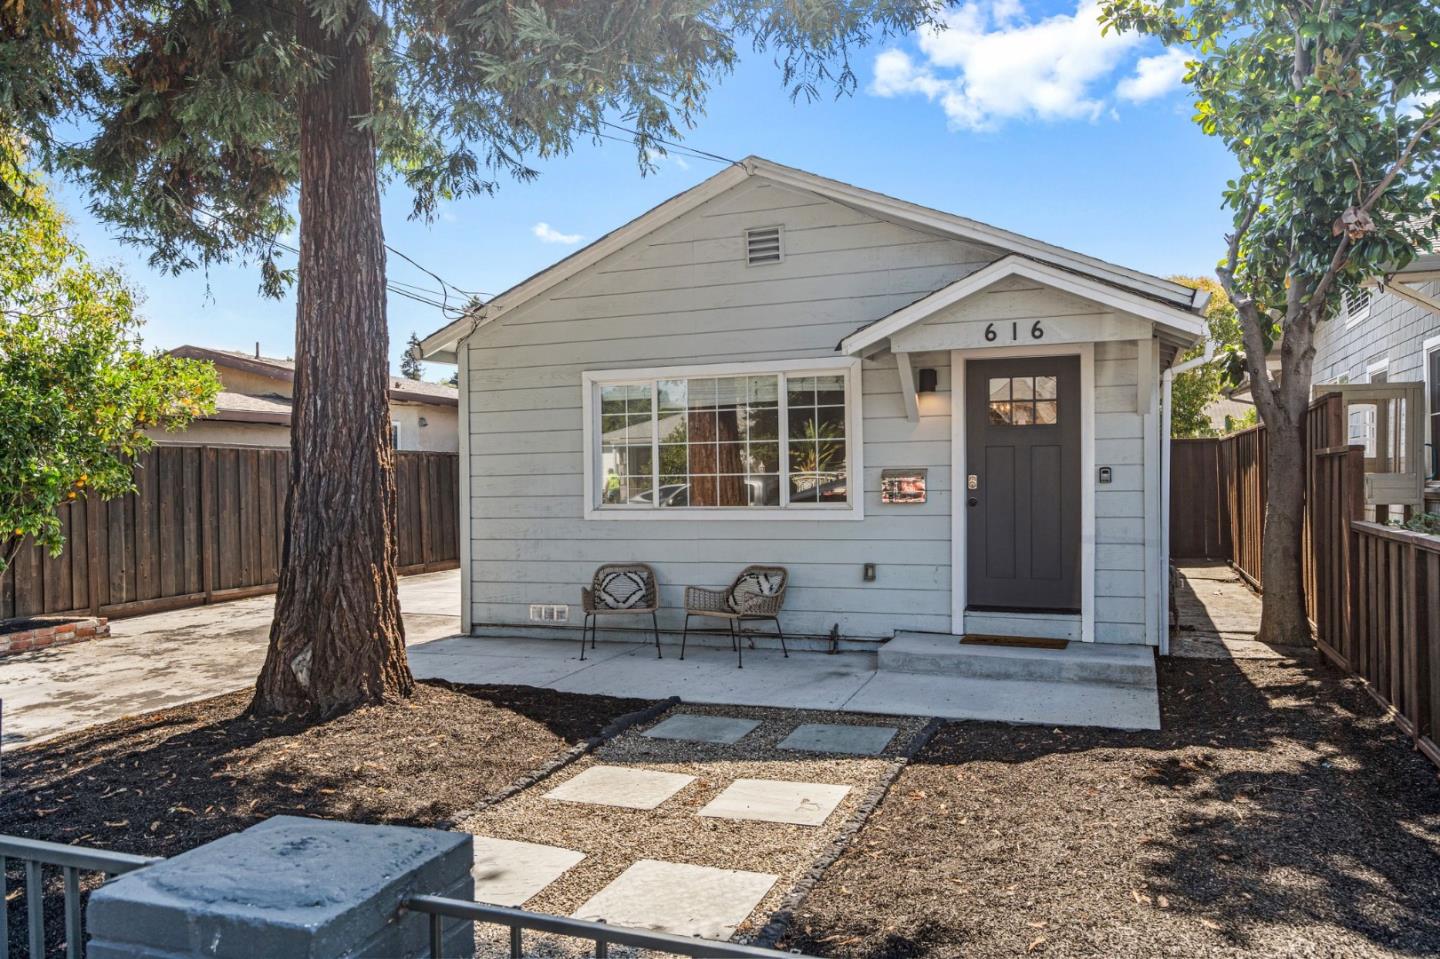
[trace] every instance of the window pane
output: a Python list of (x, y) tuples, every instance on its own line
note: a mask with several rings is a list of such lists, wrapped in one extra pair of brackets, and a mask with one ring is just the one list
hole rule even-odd
[(815, 391), (815, 377), (787, 377), (787, 401), (790, 406), (811, 406), (815, 405), (814, 395)]
[(626, 465), (628, 475), (632, 477), (637, 476), (650, 477), (653, 471), (653, 447), (647, 446), (631, 446), (627, 448)]
[(1020, 426), (1034, 424), (1035, 407), (1033, 402), (1014, 402), (1011, 407), (1012, 415), (1012, 425)]
[(818, 438), (816, 419), (816, 411), (812, 408), (798, 408), (791, 407), (788, 412), (788, 438), (792, 444), (798, 441), (813, 440)]
[(790, 491), (789, 498), (792, 503), (813, 503), (818, 502), (818, 494), (819, 478), (812, 474), (795, 473), (790, 476)]
[(1056, 398), (1056, 392), (1057, 382), (1056, 377), (1050, 376), (1041, 376), (1035, 378), (1035, 394), (1037, 399), (1052, 399)]
[(818, 422), (817, 433), (817, 439), (843, 439), (845, 435), (845, 412), (843, 407), (823, 407), (818, 410), (817, 418)]
[(999, 400), (1010, 400), (1010, 380), (1007, 378), (991, 378), (989, 381), (989, 396), (992, 401)]
[(989, 405), (989, 421), (990, 425), (1009, 425), (1011, 417), (1011, 404), (1008, 402), (1002, 402), (992, 401)]
[(752, 441), (769, 441), (778, 440), (778, 410), (773, 408), (765, 409), (752, 409), (748, 412), (748, 438)]
[(638, 414), (631, 413), (627, 415), (627, 422), (626, 437), (628, 442), (633, 445), (637, 443), (649, 443), (653, 434), (653, 423), (650, 413)]
[(818, 405), (843, 405), (845, 400), (843, 375), (827, 375), (816, 377), (817, 401)]
[(816, 463), (815, 468), (817, 472), (843, 471), (845, 464), (845, 445), (843, 441), (825, 441), (816, 445)]
[(687, 382), (688, 402), (688, 408), (692, 410), (713, 407), (716, 403), (716, 383), (714, 379), (692, 379)]
[(778, 506), (780, 502), (780, 483), (779, 476), (774, 474), (754, 475), (748, 478), (752, 491), (752, 506)]
[(689, 447), (688, 464), (688, 471), (693, 474), (712, 473), (716, 472), (716, 456), (715, 443), (696, 443), (692, 442)]
[(789, 469), (791, 473), (814, 472), (817, 468), (817, 452), (815, 443), (802, 440), (792, 440), (789, 445)]
[(1036, 424), (1049, 425), (1057, 424), (1057, 404), (1054, 400), (1048, 401), (1041, 400), (1035, 404), (1036, 411), (1035, 420)]
[(622, 413), (616, 413), (602, 414), (601, 421), (602, 442), (613, 443), (623, 442), (627, 423), (626, 414)]
[(740, 412), (734, 408), (722, 408), (717, 412), (716, 425), (716, 439), (723, 442), (731, 442), (745, 439), (740, 424)]
[(687, 419), (685, 415), (677, 413), (661, 414), (659, 422), (660, 443), (683, 443), (688, 439)]
[(778, 443), (752, 443), (748, 447), (748, 471), (756, 473), (773, 473), (778, 472), (779, 462), (779, 450)]
[(742, 378), (722, 378), (715, 381), (716, 387), (716, 405), (722, 407), (732, 407), (743, 405), (746, 401), (747, 381)]
[(713, 442), (716, 437), (715, 411), (711, 410), (700, 410), (692, 409), (687, 415), (689, 438), (691, 442)]
[(847, 500), (847, 482), (846, 473), (843, 467), (839, 470), (822, 476), (822, 481), (817, 490), (819, 502), (842, 503)]
[(1032, 399), (1034, 395), (1034, 379), (1030, 377), (1017, 377), (1011, 379), (1012, 399), (1018, 400), (1027, 399)]
[(627, 410), (632, 413), (648, 413), (652, 409), (651, 398), (651, 386), (648, 382), (644, 384), (632, 384), (627, 387)]
[(748, 402), (752, 406), (774, 407), (778, 405), (778, 376), (767, 376), (749, 377)]
[(744, 475), (724, 475), (716, 477), (717, 497), (717, 505), (724, 507), (741, 507), (749, 505), (750, 494)]
[(716, 476), (699, 476), (691, 475), (689, 482), (689, 506), (717, 506), (716, 481)]
[(745, 472), (744, 459), (745, 446), (741, 443), (722, 443), (716, 445), (716, 461), (715, 472), (720, 473), (739, 474)]
[(662, 476), (657, 498), (658, 504), (662, 507), (681, 507), (689, 505), (689, 488), (688, 477), (681, 475)]
[(627, 387), (623, 385), (609, 385), (601, 387), (601, 414), (624, 413), (626, 401)]
[(653, 505), (653, 488), (650, 477), (629, 479), (625, 485), (625, 502), (629, 504), (642, 505)]
[(674, 412), (686, 409), (687, 401), (686, 380), (665, 380), (658, 383), (660, 406), (660, 411), (665, 412)]

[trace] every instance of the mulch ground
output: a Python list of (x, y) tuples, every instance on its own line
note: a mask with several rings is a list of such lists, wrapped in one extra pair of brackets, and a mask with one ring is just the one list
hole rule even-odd
[(1435, 769), (1414, 752), (1358, 686), (1325, 667), (1294, 662), (1161, 660), (1162, 732), (1135, 733), (962, 723), (947, 725), (896, 782), (861, 833), (804, 904), (786, 946), (822, 955), (866, 957), (937, 956), (1195, 957), (1232, 956), (1372, 957), (1440, 955), (1440, 788)]
[[(361, 709), (320, 724), (245, 718), (250, 692), (235, 693), (101, 725), (35, 746), (6, 752), (0, 770), (0, 833), (154, 856), (171, 856), (279, 814), (428, 827), (474, 806), (603, 729), (613, 719), (648, 705), (646, 700), (567, 694), (528, 687), (478, 686), (425, 681), (410, 700), (399, 704)], [(10, 869), (12, 936), (21, 932), (18, 868)], [(49, 896), (47, 903), (58, 914), (59, 896)]]

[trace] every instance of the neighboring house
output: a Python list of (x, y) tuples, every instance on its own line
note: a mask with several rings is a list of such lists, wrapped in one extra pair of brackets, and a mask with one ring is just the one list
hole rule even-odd
[(462, 612), (467, 632), (516, 635), (546, 615), (531, 604), (574, 605), (598, 562), (648, 561), (661, 580), (662, 628), (679, 631), (684, 585), (720, 585), (747, 563), (783, 563), (792, 577), (783, 617), (786, 632), (880, 640), (900, 630), (1061, 637), (1106, 643), (1162, 644), (1167, 596), (1163, 371), (1203, 335), (1204, 293), (1009, 232), (752, 157), (670, 200), (430, 335), (421, 346), (427, 359), (458, 362), (461, 402)]
[[(216, 413), (195, 421), (182, 433), (155, 432), (155, 441), (171, 445), (236, 445), (274, 447), (289, 446), (294, 363), (286, 360), (189, 345), (170, 350), (174, 356), (209, 360), (215, 364), (223, 389), (216, 399)], [(458, 451), (457, 389), (447, 385), (391, 377), (389, 391), (395, 448), (403, 450)]]
[[(1332, 385), (1423, 383), (1420, 435), (1414, 449), (1406, 449), (1407, 425), (1400, 404), (1352, 402), (1349, 413), (1351, 443), (1367, 446), (1367, 471), (1394, 472), (1411, 470), (1405, 459), (1412, 458), (1426, 481), (1425, 497), (1432, 510), (1440, 498), (1436, 455), (1440, 448), (1440, 300), (1440, 254), (1418, 256), (1408, 267), (1385, 278), (1362, 295), (1347, 300), (1341, 314), (1319, 325), (1312, 377), (1317, 386)], [(1389, 448), (1398, 463), (1376, 462)]]

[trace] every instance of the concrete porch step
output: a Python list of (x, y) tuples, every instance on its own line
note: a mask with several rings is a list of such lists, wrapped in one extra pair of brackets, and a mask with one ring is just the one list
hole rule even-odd
[(1155, 688), (1156, 680), (1153, 651), (1150, 647), (1072, 642), (1064, 650), (986, 645), (962, 645), (958, 637), (942, 634), (900, 632), (878, 650), (878, 671), (961, 676), (975, 678), (1045, 682), (1074, 682)]

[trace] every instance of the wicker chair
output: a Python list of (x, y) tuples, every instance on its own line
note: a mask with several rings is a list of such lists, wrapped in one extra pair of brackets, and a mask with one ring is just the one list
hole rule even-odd
[(691, 617), (696, 616), (725, 620), (737, 658), (738, 668), (743, 668), (742, 634), (744, 621), (767, 620), (773, 622), (781, 642), (783, 655), (788, 659), (788, 650), (778, 618), (783, 603), (788, 581), (788, 572), (783, 566), (753, 565), (745, 568), (728, 589), (719, 591), (687, 586), (685, 593), (686, 618), (680, 659), (684, 659)]
[(624, 614), (629, 615), (649, 613), (652, 620), (652, 628), (658, 659), (662, 657), (656, 612), (660, 606), (657, 581), (653, 568), (643, 563), (603, 564), (595, 571), (590, 588), (582, 588), (582, 609), (584, 613), (580, 660), (584, 660), (587, 637), (591, 650), (595, 648), (597, 620), (599, 616)]

